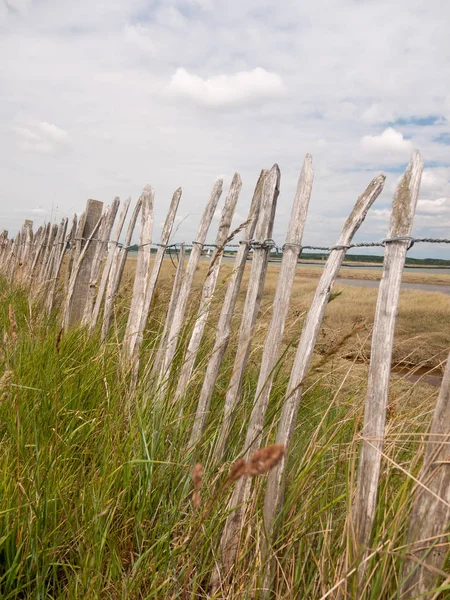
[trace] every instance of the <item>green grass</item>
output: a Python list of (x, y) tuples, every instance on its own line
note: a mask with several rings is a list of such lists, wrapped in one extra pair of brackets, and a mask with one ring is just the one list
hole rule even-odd
[[(223, 486), (230, 463), (240, 456), (258, 373), (258, 353), (252, 354), (239, 411), (223, 466), (212, 468), (212, 456), (234, 352), (226, 358), (213, 400), (213, 412), (201, 444), (190, 453), (186, 449), (201, 382), (198, 376), (180, 406), (171, 400), (181, 359), (177, 359), (165, 397), (160, 394), (153, 381), (140, 381), (136, 390), (130, 391), (130, 374), (120, 361), (119, 344), (124, 315), (117, 316), (116, 330), (103, 348), (97, 335), (89, 337), (79, 329), (60, 337), (57, 313), (45, 318), (39, 306), (29, 304), (25, 293), (0, 281), (0, 380), (7, 371), (0, 392), (0, 593), (2, 600), (32, 598), (191, 599), (208, 597), (209, 578), (214, 567), (230, 491)], [(319, 599), (353, 566), (350, 533), (347, 523), (354, 487), (363, 392), (345, 398), (326, 387), (314, 385), (306, 393), (300, 410), (295, 438), (289, 453), (286, 498), (270, 557), (277, 556), (272, 597)], [(387, 461), (384, 466), (373, 546), (380, 549), (369, 563), (365, 599), (397, 599), (404, 555), (405, 535), (413, 481)], [(265, 527), (261, 516), (265, 477), (256, 480), (232, 580), (224, 583), (220, 597), (246, 599), (259, 597), (263, 571), (261, 544)], [(416, 434), (425, 429), (431, 407), (416, 407), (413, 413), (407, 404), (396, 408), (390, 417), (386, 452), (392, 461), (417, 474), (422, 450)], [(273, 389), (264, 441), (271, 443), (287, 382), (286, 369), (280, 368)], [(197, 510), (192, 507), (192, 466), (199, 461), (204, 465), (201, 506)], [(144, 366), (157, 342), (160, 318), (155, 308), (143, 350)], [(357, 598), (352, 575), (348, 579), (349, 598)], [(207, 360), (209, 345), (203, 346), (200, 366)], [(10, 320), (10, 304), (17, 324)]]

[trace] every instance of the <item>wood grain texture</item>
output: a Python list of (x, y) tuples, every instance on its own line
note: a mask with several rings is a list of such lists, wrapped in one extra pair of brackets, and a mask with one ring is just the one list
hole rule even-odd
[[(294, 199), (273, 305), (272, 319), (267, 332), (253, 407), (243, 448), (243, 457), (246, 461), (251, 454), (260, 448), (263, 429), (273, 378), (274, 370), (278, 361), (297, 268), (298, 257), (306, 220), (313, 181), (312, 159), (310, 155), (306, 155)], [(221, 563), (224, 574), (230, 571), (237, 556), (240, 533), (243, 529), (243, 522), (245, 514), (245, 506), (251, 496), (252, 478), (241, 478), (236, 483), (228, 506), (229, 514), (221, 539)]]
[(102, 216), (101, 216), (93, 229), (89, 237), (85, 241), (84, 245), (76, 261), (74, 262), (70, 276), (66, 297), (62, 313), (62, 327), (66, 330), (74, 324), (71, 318), (72, 312), (72, 305), (76, 292), (76, 288), (78, 281), (79, 274), (83, 264), (83, 262), (90, 249), (91, 244), (101, 225), (102, 221)]
[(179, 375), (177, 388), (175, 394), (175, 401), (179, 400), (185, 392), (189, 383), (194, 367), (195, 362), (200, 346), (209, 313), (212, 300), (216, 287), (224, 249), (224, 245), (229, 235), (232, 220), (242, 184), (239, 174), (235, 173), (223, 208), (215, 241), (215, 249), (212, 255), (209, 269), (203, 286), (201, 300), (191, 336), (182, 368)]
[[(294, 361), (277, 431), (276, 444), (283, 444), (286, 448), (286, 454), (275, 469), (270, 472), (264, 501), (264, 521), (269, 541), (271, 539), (275, 519), (282, 507), (284, 494), (286, 457), (295, 427), (298, 410), (302, 396), (303, 382), (310, 364), (323, 317), (332, 289), (333, 284), (338, 274), (345, 255), (345, 249), (336, 249), (331, 252), (325, 266), (305, 321), (302, 330)], [(383, 189), (385, 177), (381, 175), (373, 180), (365, 191), (358, 199), (350, 215), (345, 223), (336, 246), (346, 246), (351, 243), (354, 235), (365, 218), (369, 209)], [(265, 587), (270, 588), (270, 564), (265, 579)]]
[[(381, 463), (381, 453), (384, 442), (386, 411), (388, 399), (393, 342), (403, 268), (409, 243), (408, 241), (397, 241), (386, 244), (383, 273), (380, 284), (374, 321), (368, 382), (365, 406), (364, 423), (361, 435), (363, 439), (359, 463), (357, 489), (354, 507), (353, 520), (357, 554), (364, 553), (369, 546), (376, 509)], [(405, 173), (401, 179), (394, 197), (388, 237), (399, 237), (411, 235), (423, 167), (423, 162), (419, 152), (415, 151)]]
[[(97, 242), (93, 241), (92, 232), (95, 228), (97, 232), (101, 223), (103, 207), (103, 203), (99, 201), (90, 199), (87, 203), (85, 212), (84, 227), (82, 233), (81, 253), (78, 255), (78, 259), (83, 253), (83, 260), (81, 263), (77, 262), (77, 274), (73, 286), (72, 296), (69, 305), (69, 313), (67, 317), (67, 325), (73, 326), (79, 323), (83, 317), (84, 311), (88, 296), (92, 265), (96, 250)], [(90, 241), (88, 245), (87, 242), (88, 237)], [(88, 246), (86, 251), (83, 249)]]
[(168, 213), (163, 228), (160, 241), (156, 253), (151, 273), (146, 286), (143, 305), (140, 320), (137, 329), (131, 332), (129, 338), (129, 357), (133, 357), (135, 365), (135, 372), (139, 366), (138, 354), (142, 344), (144, 332), (146, 325), (151, 305), (154, 295), (164, 256), (171, 234), (182, 192), (180, 187), (173, 194)]
[(407, 541), (411, 544), (407, 557), (413, 556), (415, 560), (407, 559), (404, 570), (404, 580), (401, 598), (407, 600), (419, 597), (428, 598), (431, 590), (435, 589), (439, 582), (438, 570), (444, 570), (444, 565), (448, 550), (448, 534), (450, 519), (450, 467), (449, 458), (450, 418), (450, 353), (449, 355), (434, 413), (429, 435), (426, 439), (426, 448), (423, 466), (418, 479), (422, 485), (415, 488), (415, 497), (411, 514)]
[(92, 318), (97, 294), (98, 282), (103, 261), (106, 253), (112, 230), (120, 203), (120, 199), (115, 196), (111, 205), (106, 207), (103, 212), (103, 218), (102, 225), (99, 231), (95, 252), (92, 263), (88, 293), (82, 323), (85, 327), (90, 324)]
[[(266, 247), (254, 247), (248, 288), (243, 311), (243, 315), (239, 334), (238, 349), (229, 386), (226, 394), (223, 419), (214, 454), (216, 463), (221, 461), (227, 445), (229, 434), (234, 418), (236, 408), (240, 399), (242, 383), (250, 352), (254, 329), (260, 305), (267, 269), (268, 259), (270, 248)], [(255, 238), (257, 242), (262, 242), (272, 237), (274, 219), (279, 191), (280, 177), (279, 167), (275, 164), (264, 179), (260, 212), (255, 231)]]
[(114, 252), (107, 285), (104, 309), (101, 334), (101, 337), (104, 343), (108, 334), (112, 316), (115, 299), (120, 286), (131, 240), (142, 205), (142, 198), (139, 198), (137, 202), (129, 223), (123, 247), (121, 248), (117, 246)]
[(198, 263), (207, 234), (222, 191), (223, 182), (220, 178), (214, 185), (211, 195), (202, 217), (194, 244), (191, 251), (182, 283), (178, 300), (175, 310), (171, 327), (168, 338), (162, 369), (160, 375), (159, 383), (163, 384), (162, 389), (167, 381), (167, 377), (176, 351), (178, 340), (183, 324), (184, 318), (191, 289)]
[(128, 211), (131, 200), (129, 197), (123, 204), (119, 216), (116, 228), (110, 242), (108, 254), (103, 271), (94, 306), (89, 324), (89, 327), (92, 331), (97, 325), (107, 285), (112, 266), (120, 237)]
[(178, 263), (172, 287), (172, 291), (164, 324), (163, 331), (160, 338), (157, 351), (151, 358), (146, 373), (145, 379), (148, 379), (149, 377), (158, 378), (163, 363), (168, 337), (172, 323), (181, 288), (184, 273), (185, 257), (185, 246), (182, 244), (177, 254), (178, 258)]
[(45, 306), (47, 313), (50, 313), (54, 305), (56, 291), (64, 258), (68, 244), (70, 243), (73, 232), (73, 228), (67, 232), (68, 224), (68, 220), (66, 217), (62, 222), (60, 228), (60, 233), (58, 237), (57, 255), (46, 299)]
[(139, 329), (144, 308), (145, 295), (150, 275), (151, 253), (151, 245), (153, 229), (154, 215), (153, 207), (154, 203), (154, 189), (148, 184), (144, 187), (141, 197), (142, 204), (141, 217), (141, 228), (139, 238), (139, 247), (131, 302), (128, 319), (123, 342), (123, 353), (126, 358), (130, 358), (131, 346), (134, 346), (134, 341)]
[(258, 179), (253, 196), (247, 220), (247, 224), (243, 232), (241, 241), (235, 259), (233, 269), (227, 289), (218, 322), (214, 346), (210, 356), (197, 407), (189, 443), (189, 447), (194, 446), (199, 440), (205, 428), (207, 420), (212, 395), (226, 349), (228, 345), (231, 333), (231, 326), (234, 310), (241, 284), (250, 248), (249, 242), (253, 237), (259, 215), (261, 203), (264, 178), (268, 175), (268, 170), (262, 170)]

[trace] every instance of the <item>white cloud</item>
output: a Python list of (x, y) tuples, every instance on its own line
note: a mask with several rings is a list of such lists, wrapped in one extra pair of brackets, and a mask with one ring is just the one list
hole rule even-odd
[(386, 208), (382, 209), (373, 209), (370, 213), (370, 215), (374, 218), (383, 220), (387, 220), (390, 218), (391, 214), (391, 210)]
[(52, 141), (58, 143), (62, 142), (66, 140), (68, 135), (67, 131), (64, 130), (53, 124), (46, 122), (41, 122), (38, 126), (39, 130), (42, 132), (43, 136)]
[[(314, 3), (228, 0), (225, 12), (216, 0), (76, 0), (69, 10), (62, 0), (8, 0), (19, 9), (11, 10), (0, 0), (0, 56), (7, 57), (0, 66), (0, 118), (3, 149), (0, 173), (4, 196), (24, 212), (20, 218), (30, 215), (30, 198), (37, 198), (49, 215), (56, 200), (63, 216), (82, 211), (87, 197), (109, 201), (115, 196), (137, 198), (147, 180), (155, 189), (155, 224), (164, 222), (168, 201), (179, 184), (183, 189), (179, 213), (191, 216), (180, 224), (174, 240), (194, 240), (199, 220), (218, 173), (240, 173), (244, 184), (237, 208), (244, 221), (259, 171), (278, 161), (281, 169), (281, 187), (274, 232), (276, 241), (284, 239), (304, 153), (312, 152), (315, 176), (305, 236), (310, 243), (334, 244), (354, 201), (384, 165), (395, 165), (408, 161), (411, 139), (429, 165), (423, 179), (421, 197), (433, 201), (450, 196), (449, 146), (432, 141), (446, 129), (445, 125), (421, 127), (415, 117), (450, 115), (447, 78), (435, 75), (448, 69), (450, 3), (434, 0), (426, 11), (421, 0), (369, 0), (365, 2), (318, 0)], [(387, 152), (369, 140), (370, 152), (362, 151), (360, 141), (367, 133), (376, 137), (397, 118), (405, 124), (393, 126), (405, 137), (392, 139)], [(378, 238), (387, 235), (387, 222), (370, 212), (361, 232), (361, 239)], [(390, 206), (398, 172), (388, 174), (385, 190), (374, 208), (383, 211)], [(0, 225), (12, 231), (20, 228), (19, 216), (4, 210)], [(450, 219), (421, 214), (421, 222), (427, 230)], [(172, 75), (181, 66), (185, 68), (181, 83), (178, 74), (169, 87)], [(168, 103), (167, 86), (171, 89), (173, 101)], [(209, 240), (214, 238), (216, 228), (210, 227)], [(66, 135), (42, 123), (67, 131)], [(450, 250), (434, 246), (436, 253)]]
[(7, 9), (8, 9), (14, 13), (18, 13), (20, 14), (24, 13), (29, 10), (33, 0), (4, 0)]
[(369, 108), (365, 109), (361, 116), (361, 120), (365, 123), (372, 124), (376, 124), (391, 121), (393, 121), (397, 116), (392, 108), (390, 108), (381, 103), (373, 103)]
[(25, 141), (31, 142), (31, 143), (35, 142), (39, 142), (41, 139), (39, 135), (31, 131), (26, 127), (15, 127), (13, 128), (17, 135), (23, 139)]
[(152, 40), (150, 28), (140, 24), (132, 25), (127, 24), (124, 29), (124, 38), (126, 42), (135, 46), (142, 52), (145, 54), (153, 55), (155, 51), (155, 46)]
[(47, 122), (36, 122), (32, 119), (28, 118), (21, 118), (20, 115), (17, 119), (20, 125), (12, 127), (18, 138), (18, 145), (23, 151), (39, 154), (52, 154), (63, 144), (67, 141), (68, 135), (66, 131), (55, 125)]
[(450, 214), (450, 198), (438, 198), (440, 199), (432, 200), (424, 199), (418, 201), (417, 206), (417, 213), (419, 214), (439, 216), (446, 215)]
[(218, 75), (205, 79), (190, 73), (185, 68), (178, 68), (172, 77), (168, 88), (169, 92), (175, 96), (188, 99), (199, 105), (216, 108), (261, 104), (267, 101), (283, 96), (286, 92), (286, 88), (281, 78), (278, 74), (267, 71), (262, 68), (258, 67), (250, 71), (243, 71), (230, 75)]
[(424, 169), (422, 176), (421, 183), (421, 189), (422, 193), (445, 193), (446, 190), (450, 188), (449, 181), (450, 170), (446, 169), (439, 169), (437, 172), (436, 169)]
[(389, 127), (383, 131), (381, 135), (369, 135), (363, 136), (360, 142), (360, 147), (363, 153), (375, 158), (384, 159), (390, 159), (394, 158), (403, 159), (407, 158), (413, 149), (413, 145), (411, 141), (405, 139), (401, 133), (393, 128)]

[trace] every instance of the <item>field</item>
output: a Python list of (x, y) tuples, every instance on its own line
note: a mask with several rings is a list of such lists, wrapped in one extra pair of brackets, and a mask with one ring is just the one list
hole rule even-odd
[[(253, 402), (264, 335), (270, 317), (278, 267), (270, 267), (239, 411), (224, 464), (213, 465), (212, 457), (237, 341), (232, 338), (213, 398), (213, 413), (201, 444), (190, 451), (186, 450), (201, 379), (213, 340), (215, 320), (232, 265), (223, 264), (217, 296), (190, 390), (179, 405), (172, 401), (180, 360), (178, 356), (167, 393), (162, 397), (151, 378), (141, 377), (135, 390), (130, 385), (130, 368), (120, 361), (120, 342), (128, 307), (135, 262), (129, 258), (112, 333), (105, 347), (80, 329), (61, 336), (57, 310), (47, 318), (38, 304), (29, 303), (25, 292), (0, 281), (0, 324), (2, 335), (0, 362), (0, 594), (3, 599), (35, 598), (182, 599), (207, 598), (230, 490), (225, 483), (230, 465), (241, 455), (245, 427)], [(269, 558), (276, 557), (274, 598), (324, 600), (344, 572), (350, 598), (356, 598), (349, 529), (346, 518), (353, 498), (372, 326), (377, 290), (340, 285), (328, 306), (289, 456), (285, 506)], [(368, 565), (363, 599), (399, 599), (406, 534), (415, 476), (420, 468), (424, 440), (438, 389), (422, 380), (393, 374), (379, 503), (372, 546), (376, 550)], [(393, 361), (413, 373), (440, 372), (450, 346), (450, 295), (407, 290), (401, 294)], [(261, 598), (263, 564), (260, 549), (265, 530), (260, 507), (266, 477), (256, 477), (231, 583), (224, 580), (216, 598)], [(265, 443), (271, 443), (302, 322), (313, 295), (319, 270), (309, 266), (296, 280), (288, 326), (285, 335), (286, 350), (277, 370), (265, 432)], [(175, 268), (165, 260), (144, 343), (142, 369), (144, 373), (160, 334)], [(192, 506), (192, 468), (197, 461), (204, 465), (200, 506)], [(233, 326), (236, 335), (245, 292), (245, 277)], [(197, 297), (208, 265), (201, 262), (196, 281)], [(434, 598), (448, 598), (450, 586), (445, 583)], [(193, 319), (187, 319), (182, 342), (187, 340)], [(190, 317), (196, 313), (192, 302)]]
[[(450, 329), (446, 326), (450, 309), (450, 295), (419, 290), (403, 290), (401, 295), (393, 357), (394, 364), (415, 370), (432, 369), (439, 370), (446, 359), (450, 345)], [(371, 333), (378, 289), (368, 287), (355, 287), (351, 285), (351, 279), (374, 279), (381, 276), (381, 271), (372, 272), (361, 268), (340, 274), (350, 280), (347, 285), (343, 282), (335, 285), (334, 291), (340, 294), (328, 307), (316, 350), (319, 356), (328, 353), (335, 358), (357, 359), (361, 362), (367, 362), (370, 355)], [(298, 336), (303, 318), (310, 305), (322, 269), (302, 266), (298, 269), (291, 301), (291, 313), (285, 335), (285, 341), (288, 345)], [(271, 263), (268, 269), (257, 332), (257, 341), (263, 344), (266, 328), (270, 319), (279, 270), (279, 265)], [(405, 273), (403, 280), (407, 282), (450, 286), (450, 275), (439, 275), (424, 273)], [(170, 260), (165, 260), (161, 273), (161, 291), (163, 304), (168, 301), (170, 285), (175, 269)], [(218, 289), (216, 307), (220, 305), (224, 292), (224, 288), (232, 269), (232, 263), (223, 263), (221, 271), (222, 285)], [(130, 289), (135, 267), (135, 259), (128, 260), (124, 286), (124, 297)], [(195, 284), (199, 294), (209, 263), (202, 261), (199, 265)], [(244, 278), (237, 313), (237, 322), (242, 308), (250, 269), (248, 264)], [(211, 319), (212, 323), (217, 316), (217, 308)]]

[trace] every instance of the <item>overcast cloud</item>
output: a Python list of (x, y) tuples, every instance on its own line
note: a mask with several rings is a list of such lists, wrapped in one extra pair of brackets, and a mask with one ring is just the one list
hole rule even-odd
[[(224, 176), (226, 188), (237, 170), (244, 181), (236, 221), (244, 218), (259, 170), (278, 162), (281, 169), (281, 191), (274, 236), (282, 244), (298, 175), (306, 152), (311, 152), (316, 175), (304, 242), (333, 243), (354, 201), (376, 173), (387, 173), (386, 188), (358, 237), (375, 240), (385, 235), (393, 190), (413, 148), (420, 148), (426, 164), (414, 232), (421, 236), (450, 237), (450, 38), (448, 34), (450, 4), (441, 0), (365, 0), (317, 0), (313, 3), (269, 0), (158, 0), (0, 0), (0, 171), (1, 183), (0, 226), (14, 234), (25, 218), (32, 217), (37, 224), (81, 211), (88, 197), (110, 202), (114, 196), (137, 198), (146, 182), (155, 187), (156, 223), (162, 222), (173, 191), (181, 184), (183, 191), (179, 221), (188, 214), (176, 234), (177, 241), (194, 239), (199, 217), (216, 177)], [(450, 256), (449, 250), (416, 246), (412, 255)]]

